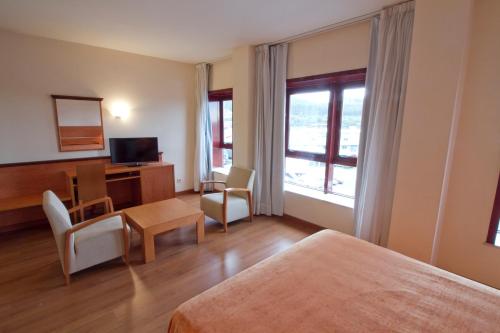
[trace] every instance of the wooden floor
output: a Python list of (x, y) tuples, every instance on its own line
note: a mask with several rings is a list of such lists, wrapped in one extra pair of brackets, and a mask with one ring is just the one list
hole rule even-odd
[[(39, 228), (0, 235), (0, 332), (166, 332), (171, 313), (181, 303), (237, 273), (274, 254), (283, 251), (299, 240), (319, 230), (315, 226), (284, 218), (258, 216), (252, 223), (245, 221), (231, 223), (227, 234), (223, 233), (221, 225), (207, 218), (205, 242), (197, 246), (194, 225), (156, 237), (156, 261), (143, 265), (138, 239), (134, 239), (135, 245), (131, 252), (131, 262), (128, 267), (119, 259), (73, 274), (71, 286), (65, 286), (61, 266), (57, 255), (55, 243), (50, 228)], [(184, 195), (179, 198), (199, 207), (198, 195)]]

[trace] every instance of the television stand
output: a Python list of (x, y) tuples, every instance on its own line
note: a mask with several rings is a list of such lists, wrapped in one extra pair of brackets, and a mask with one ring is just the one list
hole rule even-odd
[[(105, 172), (105, 179), (107, 186), (108, 194), (112, 199), (114, 204), (121, 207), (127, 207), (139, 205), (151, 202), (163, 200), (175, 197), (174, 169), (174, 165), (166, 162), (155, 162), (146, 166), (124, 165), (119, 166), (113, 165), (107, 165)], [(78, 184), (76, 174), (76, 168), (66, 171), (68, 190), (70, 194), (74, 206), (78, 201)]]

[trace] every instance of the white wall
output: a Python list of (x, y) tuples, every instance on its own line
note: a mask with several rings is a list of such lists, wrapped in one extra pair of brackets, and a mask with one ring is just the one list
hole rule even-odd
[(490, 285), (500, 289), (500, 249), (485, 243), (490, 221), (500, 168), (500, 46), (498, 35), (500, 28), (500, 2), (495, 0), (483, 0), (474, 2), (473, 21), (468, 63), (464, 91), (464, 98), (456, 142), (444, 222), (438, 255), (438, 265), (443, 268)]
[(367, 67), (369, 53), (370, 39), (370, 22), (366, 21), (341, 28), (303, 39), (298, 40), (289, 44), (288, 65), (287, 78), (295, 78), (342, 71)]
[(255, 48), (252, 46), (244, 46), (233, 50), (232, 58), (233, 70), (233, 145), (233, 165), (242, 167), (253, 168), (255, 131), (255, 110), (254, 106), (255, 70)]
[(209, 90), (218, 90), (223, 89), (232, 88), (234, 79), (233, 74), (234, 73), (233, 68), (232, 58), (228, 58), (216, 62), (212, 64), (209, 79)]
[[(0, 81), (0, 163), (4, 163), (108, 155), (108, 147), (103, 151), (71, 152), (59, 153), (51, 94), (60, 94), (103, 97), (103, 117), (105, 138), (112, 137), (157, 136), (159, 140), (159, 149), (164, 152), (164, 160), (175, 163), (176, 178), (181, 178), (182, 182), (175, 185), (177, 191), (192, 188), (194, 137), (194, 65), (187, 64), (72, 43), (0, 31), (0, 66), (1, 70)], [(126, 100), (131, 106), (130, 116), (126, 121), (114, 119), (110, 114), (109, 107), (115, 100)]]
[(433, 242), (438, 220), (451, 127), (454, 113), (460, 104), (461, 74), (464, 70), (471, 5), (471, 0), (417, 0), (416, 5), (414, 26), (400, 149), (388, 246), (392, 249), (423, 261), (430, 262), (432, 253)]

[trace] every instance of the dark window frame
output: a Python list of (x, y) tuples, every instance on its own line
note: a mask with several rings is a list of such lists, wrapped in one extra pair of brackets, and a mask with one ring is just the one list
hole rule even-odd
[(500, 174), (499, 177), (495, 196), (493, 208), (491, 218), (489, 229), (488, 231), (487, 242), (491, 244), (495, 244), (495, 240), (497, 236), (499, 224), (500, 214)]
[(224, 135), (223, 112), (223, 101), (232, 101), (232, 88), (225, 89), (210, 91), (208, 93), (208, 98), (209, 102), (219, 102), (219, 117), (217, 126), (219, 131), (219, 136), (220, 140), (217, 142), (214, 141), (214, 148), (233, 149), (233, 144), (231, 143), (224, 142)]
[[(357, 165), (357, 158), (339, 155), (339, 145), (341, 130), (342, 108), (342, 91), (347, 88), (361, 87), (365, 87), (366, 72), (366, 68), (359, 69), (318, 75), (291, 79), (287, 79), (285, 123), (285, 156), (288, 157), (321, 162), (325, 163), (324, 193), (328, 193), (328, 189), (331, 188), (330, 180), (333, 179), (333, 164), (353, 167)], [(290, 96), (297, 93), (313, 92), (324, 90), (330, 90), (330, 98), (328, 106), (328, 115), (325, 154), (293, 150), (289, 149), (290, 119)]]

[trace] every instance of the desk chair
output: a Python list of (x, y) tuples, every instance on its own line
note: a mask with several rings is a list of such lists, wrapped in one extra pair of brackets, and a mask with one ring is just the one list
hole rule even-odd
[[(255, 171), (250, 169), (246, 169), (237, 167), (231, 167), (228, 177), (226, 182), (216, 181), (202, 181), (200, 189), (200, 206), (206, 215), (223, 224), (225, 233), (228, 228), (228, 223), (237, 220), (247, 217), (252, 221), (253, 215), (252, 194)], [(204, 190), (205, 184), (216, 183), (224, 184), (226, 187), (222, 193), (216, 193), (204, 194)]]
[(129, 254), (129, 228), (122, 212), (114, 212), (110, 204), (105, 204), (105, 207), (111, 207), (105, 215), (72, 225), (70, 219), (70, 214), (91, 205), (101, 202), (110, 201), (109, 197), (91, 201), (68, 210), (56, 195), (51, 191), (44, 191), (43, 196), (43, 209), (50, 223), (57, 247), (60, 260), (65, 278), (66, 284), (70, 284), (70, 274), (98, 264), (121, 256), (128, 265)]
[[(78, 195), (78, 206), (88, 202), (108, 196), (105, 175), (105, 165), (101, 162), (96, 164), (84, 164), (76, 166), (76, 171)], [(80, 211), (81, 219), (84, 220), (84, 208)], [(112, 205), (112, 207), (105, 207), (106, 210), (113, 209)], [(111, 205), (113, 201), (108, 201)], [(95, 214), (94, 205), (93, 210)]]

